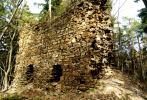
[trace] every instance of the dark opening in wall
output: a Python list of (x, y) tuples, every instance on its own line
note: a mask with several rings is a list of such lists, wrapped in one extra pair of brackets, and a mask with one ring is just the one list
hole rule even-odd
[(102, 71), (102, 63), (96, 63), (96, 61), (91, 61), (91, 65), (94, 69), (90, 71), (91, 75), (93, 79), (98, 79), (100, 74)]
[(111, 33), (111, 31), (107, 29), (103, 31), (105, 31), (105, 34)]
[(103, 10), (106, 10), (107, 9), (106, 4), (108, 1), (109, 0), (101, 0), (100, 8)]
[(106, 40), (110, 41), (111, 39), (111, 37), (107, 37)]
[(88, 0), (94, 5), (100, 5), (100, 1), (98, 0)]
[(32, 82), (34, 77), (33, 76), (34, 72), (34, 68), (33, 64), (31, 64), (27, 66), (27, 69), (25, 74), (26, 76), (26, 80)]
[(56, 82), (60, 81), (60, 77), (62, 76), (63, 70), (61, 67), (61, 65), (57, 64), (58, 65), (53, 65), (53, 68), (51, 76), (52, 74), (52, 79), (51, 77), (50, 82)]
[(97, 43), (95, 39), (94, 39), (92, 43), (91, 42), (91, 46), (94, 50), (98, 50), (97, 44), (95, 43)]
[(77, 81), (81, 84), (85, 84), (86, 82), (85, 78), (83, 76), (79, 76), (77, 79)]
[(97, 70), (91, 70), (90, 72), (93, 79), (97, 79), (97, 77), (99, 73), (99, 71)]
[(82, 3), (78, 4), (79, 7), (82, 7), (84, 4), (84, 2), (80, 2)]

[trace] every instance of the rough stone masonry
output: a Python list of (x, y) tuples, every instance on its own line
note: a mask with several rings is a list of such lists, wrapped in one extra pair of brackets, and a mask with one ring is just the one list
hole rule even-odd
[(16, 57), (15, 76), (10, 90), (19, 90), (19, 92), (28, 89), (38, 88), (47, 91), (57, 90), (60, 91), (73, 89), (77, 89), (83, 91), (84, 91), (91, 87), (94, 87), (96, 80), (100, 78), (102, 73), (105, 68), (110, 66), (109, 59), (110, 61), (112, 46), (112, 42), (111, 35), (112, 37), (111, 20), (110, 13), (108, 4), (109, 0), (76, 0), (71, 6), (68, 10), (50, 24), (47, 22), (38, 24), (34, 27), (27, 24), (19, 34), (19, 51)]

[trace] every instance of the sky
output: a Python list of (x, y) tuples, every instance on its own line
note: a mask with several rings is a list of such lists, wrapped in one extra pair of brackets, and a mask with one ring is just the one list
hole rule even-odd
[[(115, 15), (116, 19), (118, 16), (118, 20), (122, 23), (123, 23), (123, 17), (127, 17), (132, 18), (139, 19), (138, 14), (140, 9), (144, 8), (144, 5), (142, 1), (141, 1), (137, 3), (133, 2), (136, 0), (113, 0), (113, 6), (112, 4), (113, 8), (112, 11), (112, 15)], [(120, 8), (120, 7), (122, 4), (123, 6)], [(118, 14), (119, 11), (119, 16)], [(117, 11), (117, 15), (116, 13)]]
[(34, 13), (39, 13), (41, 11), (41, 7), (40, 7), (36, 5), (33, 4), (36, 3), (44, 3), (44, 0), (27, 0), (27, 2), (29, 6), (31, 12)]
[[(138, 12), (142, 7), (143, 9), (144, 5), (141, 1), (137, 3), (134, 2), (134, 0), (111, 0), (113, 1), (112, 6), (113, 7), (112, 11), (112, 15), (115, 15), (115, 17), (118, 17), (118, 20), (122, 23), (123, 23), (123, 17), (127, 17), (132, 18), (139, 19), (138, 14), (140, 12)], [(39, 7), (36, 5), (33, 4), (36, 3), (42, 3), (45, 1), (43, 0), (27, 0), (30, 10), (32, 13), (39, 13), (41, 11), (41, 7)], [(119, 12), (119, 17), (118, 16), (118, 13), (115, 12)], [(122, 4), (123, 6), (120, 8), (120, 7)]]

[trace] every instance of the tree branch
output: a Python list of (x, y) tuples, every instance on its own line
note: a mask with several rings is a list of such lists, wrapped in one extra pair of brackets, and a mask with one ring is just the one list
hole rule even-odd
[(142, 0), (146, 8), (147, 8), (147, 0)]
[(8, 27), (12, 21), (19, 7), (23, 1), (24, 0), (18, 0), (17, 2), (17, 6), (12, 15), (7, 25), (3, 30), (0, 36), (0, 40), (2, 40), (2, 38), (7, 30), (8, 28)]

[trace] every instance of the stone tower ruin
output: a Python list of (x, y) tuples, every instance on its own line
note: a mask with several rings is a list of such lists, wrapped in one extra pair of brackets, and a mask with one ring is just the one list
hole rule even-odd
[(26, 89), (37, 88), (48, 91), (55, 90), (59, 90), (61, 91), (73, 89), (86, 90), (91, 87), (94, 87), (96, 80), (100, 78), (102, 73), (106, 67), (111, 66), (109, 61), (111, 56), (112, 44), (111, 40), (112, 32), (111, 25), (110, 9), (111, 9), (109, 0), (76, 0), (67, 11), (64, 12), (60, 17), (56, 19), (50, 24), (46, 22), (38, 24), (33, 27), (27, 24), (22, 30), (19, 35), (19, 50), (16, 59), (15, 74), (14, 79), (11, 86), (12, 90), (16, 90), (23, 91)]

